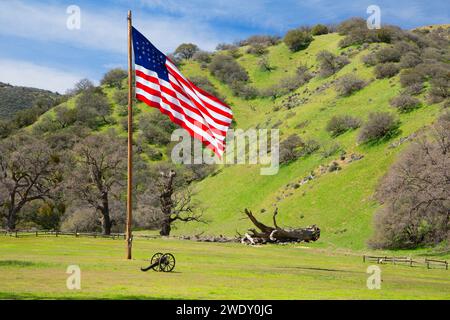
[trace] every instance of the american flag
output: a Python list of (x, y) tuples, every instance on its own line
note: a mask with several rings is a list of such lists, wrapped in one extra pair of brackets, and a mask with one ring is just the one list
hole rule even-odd
[(187, 130), (191, 136), (199, 140), (207, 147), (213, 150), (215, 154), (221, 157), (225, 148), (225, 137), (232, 120), (232, 112), (230, 107), (217, 98), (196, 86), (181, 74), (173, 62), (160, 51), (137, 30), (133, 27), (132, 34), (135, 63), (136, 87), (136, 98), (150, 106), (157, 108), (163, 113), (169, 116), (172, 121)]

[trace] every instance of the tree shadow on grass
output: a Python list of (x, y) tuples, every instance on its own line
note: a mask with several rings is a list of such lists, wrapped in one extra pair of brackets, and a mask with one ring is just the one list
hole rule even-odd
[(316, 271), (334, 272), (353, 273), (366, 273), (364, 272), (348, 270), (344, 270), (327, 268), (309, 267), (303, 267), (300, 266), (296, 267), (281, 267), (284, 269), (297, 269), (315, 271)]
[(113, 300), (183, 300), (182, 298), (174, 297), (154, 297), (142, 295), (120, 295), (109, 297), (98, 297), (82, 296), (78, 297), (74, 296), (54, 296), (46, 294), (20, 293), (4, 292), (0, 292), (0, 300), (65, 300), (70, 301), (93, 300), (100, 300), (104, 301)]

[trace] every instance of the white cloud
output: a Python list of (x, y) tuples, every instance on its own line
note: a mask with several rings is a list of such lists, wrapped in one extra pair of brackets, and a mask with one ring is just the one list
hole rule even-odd
[(188, 17), (194, 17), (198, 20), (207, 21), (223, 20), (271, 30), (277, 30), (282, 31), (294, 24), (297, 26), (306, 23), (310, 16), (304, 13), (310, 12), (321, 13), (317, 15), (322, 18), (334, 18), (336, 15), (336, 9), (344, 6), (348, 7), (349, 3), (341, 4), (340, 2), (316, 0), (289, 0), (279, 1), (257, 0), (216, 0), (212, 2), (208, 0), (141, 0), (141, 4), (149, 8), (156, 10)]
[[(16, 36), (48, 42), (66, 43), (76, 47), (84, 47), (126, 54), (127, 40), (127, 29), (126, 12), (117, 10), (105, 9), (95, 12), (81, 6), (81, 30), (69, 30), (66, 26), (66, 22), (69, 16), (66, 12), (67, 7), (35, 3), (27, 4), (21, 1), (13, 1), (0, 1), (0, 34)], [(133, 24), (149, 37), (152, 42), (163, 51), (173, 51), (181, 42), (194, 42), (202, 48), (210, 50), (225, 36), (216, 34), (211, 28), (190, 18), (180, 18), (174, 19), (170, 17), (151, 16), (138, 14)]]
[(68, 88), (73, 88), (74, 84), (82, 78), (82, 76), (57, 70), (49, 67), (41, 66), (28, 62), (16, 60), (0, 59), (0, 82), (8, 83), (14, 85), (39, 88), (64, 93)]

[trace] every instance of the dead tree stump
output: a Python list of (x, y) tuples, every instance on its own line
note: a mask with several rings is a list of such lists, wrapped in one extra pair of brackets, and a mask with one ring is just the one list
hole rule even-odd
[(276, 220), (276, 216), (278, 213), (278, 209), (275, 210), (273, 216), (273, 227), (268, 226), (260, 222), (256, 219), (251, 211), (246, 208), (244, 211), (247, 216), (259, 231), (255, 229), (249, 229), (247, 233), (241, 238), (241, 243), (250, 244), (280, 243), (297, 242), (309, 242), (318, 240), (320, 236), (320, 229), (315, 225), (303, 228), (293, 229), (283, 229), (278, 226)]

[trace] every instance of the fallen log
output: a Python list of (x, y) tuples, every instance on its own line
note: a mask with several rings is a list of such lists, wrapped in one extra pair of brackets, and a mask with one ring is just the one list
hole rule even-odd
[(244, 211), (247, 216), (259, 231), (255, 229), (249, 229), (247, 233), (241, 238), (241, 243), (250, 244), (279, 243), (294, 242), (309, 242), (318, 240), (320, 236), (320, 229), (315, 225), (303, 228), (287, 229), (280, 228), (277, 224), (276, 219), (278, 212), (278, 208), (274, 211), (273, 218), (273, 227), (265, 225), (256, 219), (251, 211), (246, 208)]

